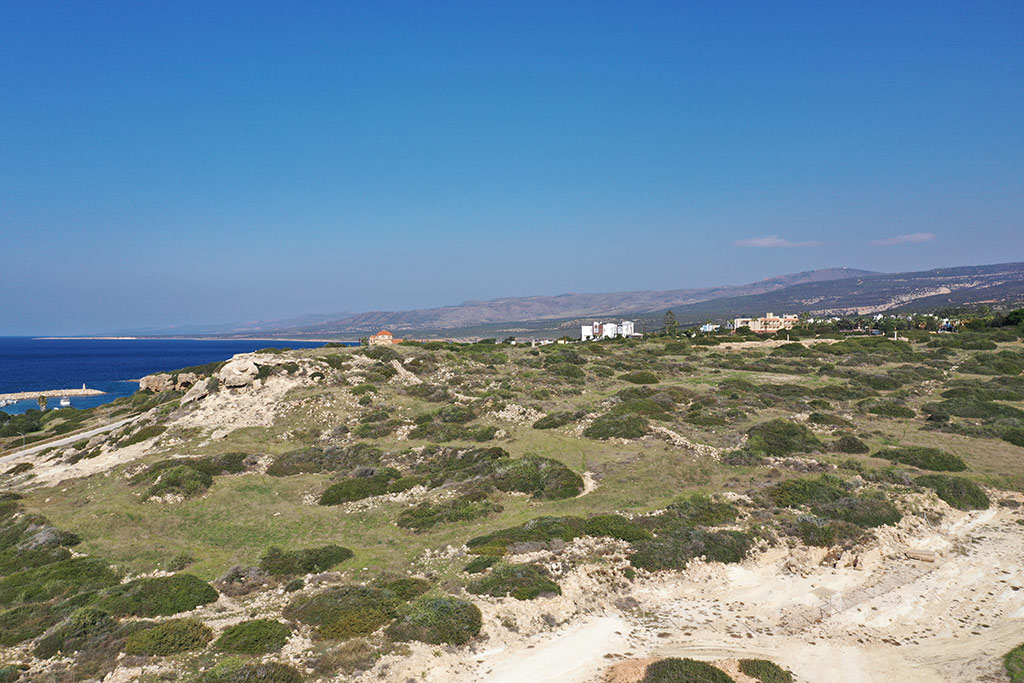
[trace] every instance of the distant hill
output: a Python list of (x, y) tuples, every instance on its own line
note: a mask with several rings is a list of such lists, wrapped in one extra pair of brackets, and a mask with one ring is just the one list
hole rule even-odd
[[(404, 311), (376, 311), (340, 316), (319, 316), (317, 320), (287, 321), (225, 325), (207, 329), (207, 334), (232, 335), (273, 334), (277, 336), (363, 336), (384, 328), (403, 333), (451, 334), (468, 328), (521, 321), (557, 321), (584, 316), (617, 315), (690, 304), (721, 298), (769, 293), (799, 284), (873, 275), (873, 272), (846, 268), (830, 268), (785, 275), (743, 285), (688, 289), (602, 293), (569, 293), (553, 296), (538, 296), (496, 299), (485, 301), (472, 300), (453, 306)], [(198, 333), (194, 327), (189, 327), (189, 333)], [(185, 334), (179, 329), (167, 333)]]
[(778, 314), (804, 312), (821, 315), (863, 315), (892, 311), (914, 311), (974, 304), (1024, 302), (1024, 262), (945, 268), (907, 273), (873, 274), (850, 278), (800, 283), (770, 292), (745, 296), (725, 297), (684, 306), (663, 308), (638, 316), (653, 323), (671, 308), (681, 324), (694, 324), (710, 319), (719, 321), (739, 316), (760, 315), (770, 311)]
[(1024, 302), (1024, 262), (948, 268), (906, 273), (883, 273), (847, 268), (820, 269), (775, 277), (743, 285), (657, 291), (583, 293), (467, 301), (459, 305), (406, 311), (376, 311), (354, 314), (313, 315), (279, 321), (267, 321), (129, 332), (133, 334), (197, 336), (312, 338), (357, 338), (387, 328), (398, 335), (416, 338), (514, 336), (553, 336), (578, 334), (579, 323), (597, 318), (631, 318), (640, 322), (638, 329), (657, 329), (666, 310), (672, 309), (681, 324), (690, 325), (710, 319), (721, 322), (733, 317), (792, 312), (842, 315), (931, 309), (972, 304)]

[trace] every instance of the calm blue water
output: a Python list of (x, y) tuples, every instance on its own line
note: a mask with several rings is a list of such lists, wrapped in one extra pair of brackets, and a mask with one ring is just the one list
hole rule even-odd
[[(93, 407), (133, 393), (138, 389), (137, 383), (126, 380), (138, 379), (148, 374), (229, 359), (232, 355), (268, 347), (309, 348), (323, 346), (323, 342), (297, 342), (277, 340), (176, 340), (154, 339), (120, 340), (45, 340), (22, 337), (0, 337), (0, 393), (55, 389), (80, 388), (84, 382), (89, 387), (109, 392), (103, 396), (71, 398), (72, 406), (79, 409)], [(18, 413), (38, 406), (34, 399), (2, 408), (5, 412)], [(59, 399), (49, 398), (49, 407), (58, 406)]]

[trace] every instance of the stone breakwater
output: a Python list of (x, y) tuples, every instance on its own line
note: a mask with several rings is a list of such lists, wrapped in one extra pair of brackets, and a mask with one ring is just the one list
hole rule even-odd
[(0, 400), (13, 400), (17, 401), (34, 399), (41, 396), (49, 398), (52, 397), (70, 397), (93, 396), (102, 395), (107, 392), (94, 389), (89, 389), (84, 387), (77, 389), (46, 390), (6, 393), (0, 393)]

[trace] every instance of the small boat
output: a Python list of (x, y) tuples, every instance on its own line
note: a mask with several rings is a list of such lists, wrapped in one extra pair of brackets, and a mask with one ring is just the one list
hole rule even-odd
[(67, 397), (62, 397), (59, 403), (61, 408), (71, 407), (71, 400)]

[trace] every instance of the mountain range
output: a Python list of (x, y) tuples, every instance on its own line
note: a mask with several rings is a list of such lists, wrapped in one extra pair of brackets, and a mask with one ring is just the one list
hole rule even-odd
[(828, 268), (778, 276), (742, 285), (687, 289), (601, 293), (569, 293), (552, 296), (509, 297), (484, 301), (472, 300), (456, 305), (427, 309), (310, 315), (286, 320), (255, 321), (207, 327), (194, 326), (160, 330), (135, 330), (135, 334), (335, 338), (357, 338), (386, 328), (400, 336), (429, 337), (463, 337), (525, 334), (540, 335), (562, 334), (589, 318), (631, 318), (656, 327), (665, 311), (672, 310), (681, 324), (693, 324), (710, 319), (720, 321), (742, 315), (759, 315), (768, 311), (842, 315), (929, 309), (985, 303), (1012, 303), (1024, 301), (1024, 262), (958, 267), (903, 273), (884, 273), (848, 268)]

